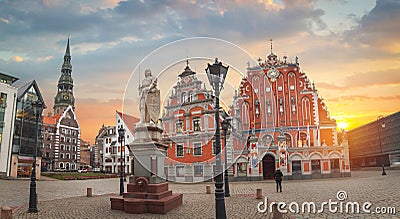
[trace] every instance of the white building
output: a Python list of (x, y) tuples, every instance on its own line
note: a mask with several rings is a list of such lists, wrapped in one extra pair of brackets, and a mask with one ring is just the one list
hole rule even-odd
[(96, 139), (96, 149), (98, 153), (102, 157), (101, 162), (102, 160), (103, 171), (111, 173), (119, 173), (121, 164), (121, 144), (118, 140), (118, 129), (122, 127), (125, 129), (125, 140), (124, 145), (122, 148), (122, 156), (126, 155), (125, 156), (125, 160), (122, 160), (125, 165), (125, 173), (128, 174), (132, 173), (133, 161), (130, 160), (129, 155), (129, 151), (127, 145), (134, 141), (134, 124), (140, 121), (138, 118), (116, 111), (116, 126), (102, 126)]
[(13, 86), (13, 83), (19, 79), (17, 78), (0, 72), (0, 176), (10, 176), (10, 168), (11, 160), (12, 144), (14, 129), (15, 113), (15, 109), (17, 98), (17, 88)]

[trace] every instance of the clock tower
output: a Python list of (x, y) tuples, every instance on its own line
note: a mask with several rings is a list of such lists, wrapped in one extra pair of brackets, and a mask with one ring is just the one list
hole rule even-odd
[(72, 106), (73, 109), (75, 109), (74, 105), (75, 101), (73, 94), (73, 80), (71, 75), (72, 73), (71, 57), (70, 52), (69, 42), (69, 38), (68, 38), (66, 50), (64, 57), (64, 60), (61, 71), (61, 75), (59, 79), (57, 87), (58, 87), (57, 95), (55, 97), (53, 110), (54, 108), (54, 115), (62, 114), (64, 111), (68, 106)]

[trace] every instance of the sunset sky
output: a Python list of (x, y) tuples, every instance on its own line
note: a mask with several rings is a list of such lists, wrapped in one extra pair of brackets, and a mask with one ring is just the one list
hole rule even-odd
[(230, 105), (230, 96), (244, 73), (248, 61), (252, 63), (259, 57), (264, 58), (271, 52), (269, 39), (273, 39), (273, 52), (281, 58), (286, 55), (291, 62), (298, 56), (301, 68), (316, 85), (319, 95), (323, 97), (332, 117), (342, 126), (350, 129), (375, 119), (380, 115), (388, 115), (400, 110), (400, 1), (396, 0), (189, 0), (168, 0), (164, 1), (148, 0), (128, 1), (108, 0), (83, 0), (79, 1), (57, 0), (0, 0), (0, 71), (18, 77), (19, 84), (36, 79), (50, 111), (52, 110), (67, 40), (70, 36), (76, 111), (82, 131), (82, 138), (92, 143), (101, 125), (115, 125), (115, 110), (123, 110), (137, 116), (137, 87), (139, 78), (143, 79), (144, 69), (151, 68), (154, 75), (159, 75), (159, 85), (164, 99), (177, 79), (177, 75), (185, 68), (185, 57), (198, 57), (190, 61), (190, 66), (202, 77), (207, 64), (217, 55), (223, 62), (232, 66), (225, 95), (225, 104)]

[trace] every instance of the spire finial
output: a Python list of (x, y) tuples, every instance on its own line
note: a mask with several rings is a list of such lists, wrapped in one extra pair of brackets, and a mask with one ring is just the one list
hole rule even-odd
[(188, 55), (186, 61), (187, 66), (189, 66), (189, 60)]
[(65, 55), (66, 56), (70, 56), (70, 50), (69, 41), (69, 37), (68, 37), (66, 50)]
[(271, 37), (270, 42), (270, 46), (271, 54), (273, 54), (272, 49), (273, 51), (273, 46), (272, 41), (273, 41)]

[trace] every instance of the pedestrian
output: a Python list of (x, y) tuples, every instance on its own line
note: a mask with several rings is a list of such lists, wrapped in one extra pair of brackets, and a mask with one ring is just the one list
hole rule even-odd
[(283, 174), (279, 168), (275, 171), (274, 176), (274, 178), (276, 182), (276, 189), (278, 193), (279, 191), (282, 192), (282, 180)]

